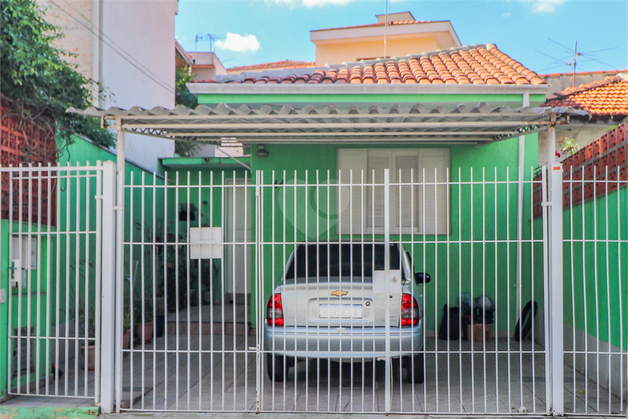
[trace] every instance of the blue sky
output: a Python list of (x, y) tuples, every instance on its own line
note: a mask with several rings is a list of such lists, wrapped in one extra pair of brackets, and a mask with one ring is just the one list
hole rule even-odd
[[(388, 13), (410, 11), (417, 20), (450, 20), (463, 45), (494, 43), (502, 51), (539, 74), (572, 71), (566, 63), (572, 60), (575, 43), (584, 55), (577, 58), (577, 71), (628, 69), (628, 0), (497, 0), (493, 1), (471, 0), (460, 1), (448, 0), (431, 1), (427, 0), (388, 0)], [(315, 61), (315, 46), (310, 40), (310, 30), (374, 23), (376, 14), (384, 14), (386, 0), (179, 0), (178, 15), (175, 22), (176, 38), (187, 51), (207, 51), (211, 48), (208, 34), (215, 38), (211, 46), (226, 67), (256, 64), (287, 59)]]

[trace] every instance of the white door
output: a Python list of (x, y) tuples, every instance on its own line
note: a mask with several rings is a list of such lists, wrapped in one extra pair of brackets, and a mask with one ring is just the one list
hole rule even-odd
[(243, 297), (248, 301), (251, 287), (251, 248), (250, 244), (251, 236), (251, 221), (252, 217), (250, 187), (245, 184), (243, 180), (237, 180), (235, 184), (231, 181), (225, 187), (225, 240), (224, 269), (225, 277), (223, 295), (235, 301)]

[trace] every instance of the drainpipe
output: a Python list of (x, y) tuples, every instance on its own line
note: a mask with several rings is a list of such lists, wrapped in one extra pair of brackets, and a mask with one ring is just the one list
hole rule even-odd
[[(516, 291), (516, 316), (518, 320), (520, 320), (521, 312), (521, 303), (522, 249), (523, 227), (523, 217), (524, 205), (523, 201), (524, 191), (524, 175), (525, 153), (525, 136), (519, 136), (518, 147), (518, 167), (517, 212), (517, 239), (516, 262), (516, 281), (515, 285)], [(529, 98), (529, 94), (523, 94), (523, 101), (522, 106), (529, 107), (530, 103)]]

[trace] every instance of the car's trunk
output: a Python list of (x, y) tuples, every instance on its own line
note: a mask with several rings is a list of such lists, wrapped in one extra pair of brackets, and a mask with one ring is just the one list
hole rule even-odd
[(399, 246), (395, 244), (390, 245), (389, 270), (385, 271), (385, 247), (383, 243), (326, 243), (299, 245), (291, 257), (284, 275), (284, 283), (280, 288), (285, 326), (358, 327), (385, 326), (386, 304), (390, 305), (390, 325), (398, 326), (401, 300), (400, 289), (401, 279)]
[[(312, 282), (307, 284), (285, 285), (280, 288), (283, 306), (284, 326), (357, 327), (385, 326), (385, 298), (380, 294), (374, 294), (372, 283), (348, 283), (330, 282), (320, 283)], [(391, 298), (390, 304), (391, 325), (395, 327), (398, 323), (400, 308), (400, 298)]]

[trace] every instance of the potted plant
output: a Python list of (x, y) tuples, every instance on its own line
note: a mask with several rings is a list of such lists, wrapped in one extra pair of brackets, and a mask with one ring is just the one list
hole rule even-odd
[(125, 311), (123, 319), (123, 327), (124, 331), (123, 340), (123, 349), (128, 349), (130, 348), (131, 326), (131, 320), (129, 311)]
[(154, 319), (155, 335), (156, 337), (160, 337), (164, 335), (166, 325), (165, 312), (165, 298), (162, 296), (156, 298), (155, 303), (155, 321)]
[(134, 316), (136, 323), (135, 330), (138, 343), (151, 343), (153, 336), (153, 304), (152, 295), (147, 295), (143, 301), (139, 295), (136, 299), (135, 297), (134, 310)]
[(95, 370), (96, 348), (94, 339), (96, 334), (95, 320), (96, 314), (94, 306), (90, 306), (88, 310), (85, 309), (85, 303), (84, 298), (80, 297), (79, 299), (78, 316), (77, 320), (79, 323), (79, 336), (81, 340), (80, 348), (83, 352), (83, 361), (85, 358), (85, 351), (87, 354), (87, 369), (91, 371)]

